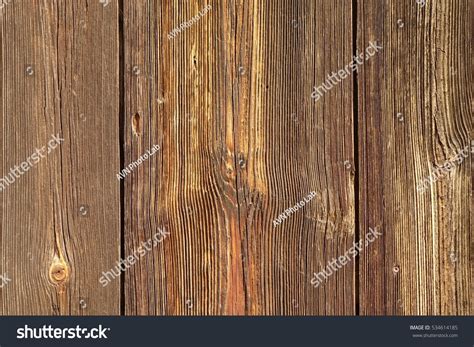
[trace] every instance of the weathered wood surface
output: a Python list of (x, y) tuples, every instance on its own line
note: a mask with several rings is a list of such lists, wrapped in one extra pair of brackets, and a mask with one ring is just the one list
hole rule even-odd
[(36, 164), (0, 193), (0, 271), (12, 280), (0, 290), (0, 312), (5, 315), (22, 314), (40, 314), (45, 315), (120, 314), (120, 283), (116, 282), (103, 289), (99, 282), (100, 272), (109, 269), (120, 256), (120, 192), (114, 172), (119, 168), (119, 150), (118, 17), (116, 11), (104, 11), (102, 5), (85, 1), (13, 1), (4, 7), (0, 15), (0, 82), (1, 122), (0, 178), (10, 174), (10, 169), (26, 161), (36, 150), (46, 146), (52, 135), (60, 134), (64, 141)]
[[(412, 1), (399, 2), (371, 0), (360, 2), (358, 14), (358, 47), (366, 47), (370, 40), (379, 40), (384, 46), (377, 58), (367, 62), (359, 80), (359, 96), (360, 207), (359, 211), (361, 238), (371, 226), (383, 230), (383, 236), (360, 257), (360, 314), (406, 315), (461, 315), (472, 314), (473, 296), (471, 282), (473, 240), (472, 211), (472, 154), (469, 154), (472, 135), (472, 39), (472, 1), (428, 1), (425, 7)], [(452, 159), (456, 162), (454, 171), (449, 171), (423, 192), (417, 191), (419, 182)], [(467, 156), (460, 164), (455, 158), (462, 149), (467, 149)]]
[[(472, 273), (472, 154), (423, 193), (417, 192), (418, 183), (469, 145), (472, 137), (472, 42), (471, 33), (472, 0), (428, 1), (424, 7), (411, 0), (264, 1), (104, 0), (13, 0), (0, 10), (1, 179), (59, 132), (64, 141), (46, 157), (0, 193), (0, 275), (6, 274), (12, 281), (0, 286), (0, 314), (257, 315), (473, 314)], [(314, 86), (319, 86), (376, 40), (383, 48), (315, 101), (311, 96)], [(311, 279), (368, 234), (371, 227), (383, 234), (315, 289)], [(100, 278), (128, 256), (135, 263), (103, 287)], [(276, 226), (274, 219), (314, 191), (317, 196)], [(115, 175), (158, 145), (158, 149), (119, 181)], [(162, 229), (165, 236), (148, 250), (143, 245)], [(171, 38), (173, 29), (201, 13), (193, 23)]]

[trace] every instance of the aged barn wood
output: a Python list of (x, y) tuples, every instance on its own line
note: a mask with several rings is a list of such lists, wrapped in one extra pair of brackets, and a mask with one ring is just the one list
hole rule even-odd
[[(120, 204), (119, 185), (114, 173), (119, 169), (118, 82), (118, 12), (112, 8), (105, 10), (101, 3), (83, 1), (12, 1), (0, 11), (0, 82), (1, 123), (0, 178), (10, 174), (10, 168), (24, 164), (28, 169), (0, 193), (0, 271), (12, 280), (0, 290), (0, 313), (5, 315), (34, 314), (54, 315), (63, 314), (120, 314), (120, 279), (103, 288), (99, 281), (100, 273), (112, 267), (120, 255)], [(49, 143), (51, 136), (57, 134), (64, 139), (54, 151), (37, 154), (45, 157), (36, 163), (30, 156)], [(28, 158), (33, 167), (25, 164)]]
[[(470, 27), (472, 20), (472, 1), (428, 1), (424, 7), (413, 1), (394, 2), (390, 1), (371, 0), (358, 2), (358, 48), (362, 49), (375, 39), (383, 45), (383, 50), (364, 65), (359, 81), (359, 93), (360, 229), (362, 238), (371, 226), (379, 228), (384, 235), (363, 253), (360, 259), (360, 314), (435, 315), (463, 315), (471, 313), (473, 300), (471, 283), (472, 247), (472, 170), (470, 153), (470, 139), (472, 135), (472, 57)], [(423, 192), (418, 187), (422, 180), (450, 161), (454, 161), (454, 169), (447, 171)], [(455, 159), (464, 148), (462, 160)]]
[[(325, 82), (328, 76), (351, 61), (352, 52), (351, 1), (306, 1), (279, 1), (269, 2), (255, 1), (237, 16), (249, 16), (247, 29), (251, 34), (242, 34), (242, 46), (239, 52), (245, 59), (242, 63), (249, 72), (241, 77), (237, 108), (239, 124), (237, 153), (242, 153), (247, 164), (238, 177), (240, 222), (241, 233), (245, 236), (244, 250), (247, 288), (247, 314), (309, 315), (355, 314), (354, 262), (349, 264), (332, 275), (327, 281), (316, 289), (310, 284), (313, 274), (326, 268), (329, 262), (349, 249), (354, 240), (355, 211), (354, 197), (353, 150), (352, 77), (343, 80), (316, 102), (311, 97), (313, 87)], [(285, 210), (296, 205), (314, 191), (317, 195), (277, 226), (273, 221)], [(244, 50), (244, 44), (248, 44), (248, 52)]]
[[(125, 256), (131, 253), (163, 226), (170, 234), (167, 239), (146, 255), (125, 277), (125, 314), (245, 314), (245, 303), (242, 261), (239, 251), (242, 246), (237, 205), (235, 153), (235, 133), (236, 119), (233, 114), (233, 90), (235, 83), (234, 45), (223, 43), (235, 34), (235, 28), (231, 27), (235, 13), (231, 3), (211, 4), (211, 10), (205, 11), (205, 5), (196, 1), (172, 3), (168, 1), (124, 2), (124, 48), (125, 104), (124, 141), (125, 164), (134, 160), (156, 143), (162, 149), (125, 179), (125, 230)], [(203, 15), (192, 27), (172, 38), (167, 35), (183, 22), (195, 17), (200, 11)]]
[[(420, 315), (467, 315), (473, 313), (472, 142), (472, 1), (301, 0), (10, 0), (0, 10), (0, 315)], [(56, 135), (56, 147), (46, 154), (40, 151)], [(357, 61), (356, 57), (370, 46), (373, 53)]]

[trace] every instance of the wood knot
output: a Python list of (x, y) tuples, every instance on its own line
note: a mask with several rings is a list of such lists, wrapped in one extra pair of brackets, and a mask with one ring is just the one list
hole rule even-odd
[(49, 273), (50, 280), (55, 284), (60, 285), (58, 284), (62, 284), (67, 281), (69, 273), (69, 271), (65, 263), (60, 261), (61, 262), (55, 262), (51, 265)]
[(138, 137), (139, 136), (141, 135), (141, 117), (139, 113), (136, 113), (132, 118), (132, 130), (134, 135)]

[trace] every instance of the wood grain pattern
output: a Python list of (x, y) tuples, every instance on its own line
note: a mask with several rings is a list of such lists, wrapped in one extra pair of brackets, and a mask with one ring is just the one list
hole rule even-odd
[[(143, 242), (147, 241), (158, 228), (164, 226), (171, 234), (165, 242), (146, 255), (125, 277), (125, 314), (218, 314), (224, 312), (227, 304), (229, 312), (239, 312), (242, 289), (234, 287), (243, 283), (230, 275), (229, 250), (230, 238), (237, 230), (235, 179), (233, 175), (232, 146), (232, 118), (224, 116), (230, 100), (229, 72), (226, 67), (229, 52), (216, 50), (218, 27), (225, 28), (217, 5), (195, 25), (173, 39), (168, 39), (167, 34), (205, 8), (196, 2), (181, 2), (139, 1), (124, 3), (125, 81), (125, 162), (131, 162), (154, 144), (162, 146), (160, 152), (141, 166), (125, 182), (125, 254), (130, 254)], [(138, 136), (133, 134), (129, 120), (133, 114), (140, 114), (142, 133)], [(140, 74), (130, 74), (134, 67), (139, 67)], [(232, 300), (225, 300), (226, 292)]]
[[(252, 36), (242, 40), (249, 42), (250, 72), (242, 77), (243, 87), (239, 96), (239, 149), (247, 163), (238, 178), (242, 233), (246, 236), (247, 297), (249, 314), (295, 315), (310, 314), (330, 315), (355, 313), (354, 263), (348, 265), (332, 276), (325, 285), (315, 289), (309, 284), (314, 272), (322, 271), (329, 261), (345, 252), (354, 241), (354, 176), (344, 165), (345, 160), (353, 163), (352, 79), (348, 78), (337, 85), (317, 103), (310, 96), (314, 85), (320, 85), (331, 73), (350, 62), (352, 54), (352, 41), (351, 2), (335, 2), (319, 1), (305, 2), (281, 1), (267, 2), (255, 1), (249, 10)], [(273, 220), (284, 211), (299, 202), (312, 191), (316, 192), (316, 197), (278, 226), (273, 226)]]
[(0, 50), (1, 68), (0, 98), (2, 106), (1, 117), (2, 148), (0, 152), (1, 178), (10, 173), (10, 169), (26, 160), (36, 149), (47, 145), (52, 135), (59, 133), (64, 140), (61, 145), (22, 175), (1, 194), (0, 204), (1, 236), (1, 272), (6, 274), (13, 280), (1, 289), (0, 302), (0, 313), (5, 315), (32, 314), (52, 315), (120, 314), (120, 285), (118, 281), (103, 289), (99, 282), (100, 272), (110, 268), (119, 257), (120, 233), (120, 205), (119, 186), (114, 174), (119, 168), (118, 107), (118, 12), (113, 10), (104, 11), (100, 3), (90, 4), (86, 1), (15, 1), (5, 6), (1, 13)]
[[(208, 0), (13, 0), (0, 10), (0, 83), (1, 119), (0, 180), (59, 132), (65, 142), (0, 192), (0, 315), (468, 315), (473, 313), (472, 153), (422, 193), (416, 191), (419, 183), (472, 143), (472, 0), (427, 1), (423, 6), (412, 0), (395, 1), (385, 0)], [(383, 233), (359, 254), (315, 289), (311, 278), (367, 236), (371, 227)], [(314, 87), (327, 82), (328, 76), (344, 68), (373, 41), (384, 48), (328, 89), (317, 101), (311, 97)], [(103, 287), (99, 279), (121, 259), (135, 259), (132, 264)], [(276, 226), (273, 220), (314, 191), (317, 196)], [(168, 235), (148, 250), (143, 245), (162, 228)], [(117, 180), (117, 174), (131, 165), (129, 173)], [(3, 285), (3, 274), (12, 279)]]
[(472, 1), (455, 1), (429, 2), (423, 7), (407, 1), (402, 6), (397, 2), (375, 0), (360, 2), (358, 47), (366, 47), (369, 41), (378, 40), (383, 43), (384, 49), (377, 58), (366, 63), (360, 78), (359, 90), (360, 160), (360, 219), (361, 237), (367, 232), (368, 227), (379, 226), (384, 236), (362, 255), (360, 261), (360, 314), (434, 315), (464, 315), (472, 313), (472, 216), (472, 156), (467, 158), (452, 171), (439, 179), (424, 193), (417, 192), (418, 183), (448, 161), (453, 160), (462, 149), (469, 147), (472, 134), (472, 89), (469, 81), (472, 77), (472, 48), (471, 33)]

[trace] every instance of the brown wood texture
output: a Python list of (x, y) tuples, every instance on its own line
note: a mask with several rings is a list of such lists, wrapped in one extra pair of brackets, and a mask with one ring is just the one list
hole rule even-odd
[(366, 47), (370, 41), (378, 40), (384, 46), (379, 56), (367, 62), (359, 78), (359, 99), (360, 207), (359, 211), (361, 238), (370, 227), (378, 227), (384, 235), (360, 256), (360, 313), (383, 315), (461, 315), (472, 314), (472, 260), (473, 238), (472, 211), (472, 154), (449, 172), (441, 177), (422, 193), (417, 191), (418, 183), (448, 161), (453, 161), (461, 150), (468, 148), (471, 152), (472, 124), (472, 35), (472, 1), (432, 1), (423, 7), (407, 1), (402, 3), (389, 1), (370, 0), (361, 2), (358, 19), (358, 47)]
[(102, 5), (83, 1), (14, 1), (5, 6), (0, 14), (1, 124), (0, 178), (10, 174), (10, 169), (27, 160), (36, 150), (48, 145), (52, 135), (60, 134), (64, 141), (37, 163), (0, 193), (1, 249), (0, 271), (12, 280), (0, 290), (0, 313), (4, 315), (31, 314), (51, 315), (120, 314), (120, 283), (113, 283), (103, 289), (99, 282), (100, 272), (110, 268), (120, 256), (120, 190), (114, 173), (119, 167), (118, 15), (113, 11), (104, 11)]
[[(421, 194), (416, 185), (472, 143), (472, 0), (429, 1), (423, 6), (411, 0), (208, 0), (13, 0), (0, 10), (0, 81), (1, 121), (0, 180), (59, 132), (64, 141), (0, 193), (0, 315), (414, 315), (467, 315), (473, 313), (472, 154)], [(372, 41), (384, 47), (336, 84), (315, 101), (311, 96), (314, 88), (351, 63), (354, 54), (365, 51)], [(361, 253), (315, 288), (310, 280), (369, 234), (370, 228), (376, 228), (382, 235), (362, 249)], [(273, 220), (313, 192), (317, 195), (277, 225)], [(158, 244), (143, 246), (162, 229), (166, 232)], [(123, 271), (116, 267), (121, 258), (134, 263)], [(194, 17), (198, 18), (179, 32), (173, 30)], [(131, 169), (123, 178), (116, 178), (125, 169)], [(104, 276), (112, 279), (103, 287)], [(4, 275), (12, 281), (1, 283)]]

